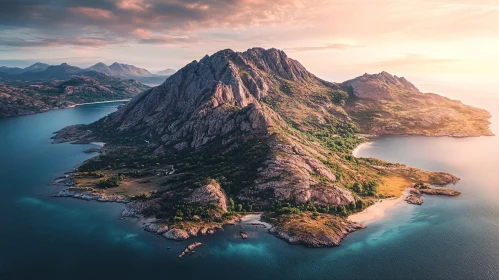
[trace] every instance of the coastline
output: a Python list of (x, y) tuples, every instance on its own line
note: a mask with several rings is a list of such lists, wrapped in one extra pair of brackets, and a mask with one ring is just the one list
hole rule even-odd
[(397, 206), (401, 203), (405, 203), (405, 199), (409, 193), (410, 188), (407, 188), (400, 197), (383, 199), (378, 200), (376, 203), (368, 207), (362, 211), (349, 216), (347, 220), (365, 225), (380, 220), (384, 218), (388, 210)]
[(85, 105), (98, 104), (104, 103), (121, 102), (127, 102), (131, 100), (132, 99), (119, 99), (121, 100), (117, 100), (101, 101), (96, 102), (82, 103), (76, 104), (68, 106), (67, 108), (73, 108), (79, 106)]
[(352, 155), (356, 158), (358, 158), (358, 155), (361, 150), (368, 148), (372, 145), (372, 143), (371, 141), (367, 141), (367, 142), (362, 143), (355, 148), (352, 152)]

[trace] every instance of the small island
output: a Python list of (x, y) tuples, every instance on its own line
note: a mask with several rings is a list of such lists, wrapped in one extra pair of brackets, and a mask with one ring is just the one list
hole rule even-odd
[(187, 65), (158, 86), (140, 94), (116, 112), (92, 124), (67, 127), (54, 135), (54, 143), (70, 142), (75, 143), (106, 142), (101, 154), (85, 162), (71, 174), (72, 186), (56, 195), (92, 200), (127, 203), (122, 215), (144, 219), (145, 230), (176, 240), (185, 240), (193, 236), (211, 234), (225, 225), (234, 223), (247, 213), (262, 212), (262, 220), (271, 225), (270, 233), (291, 243), (314, 247), (336, 247), (347, 234), (365, 226), (348, 219), (349, 215), (363, 211), (380, 199), (400, 197), (406, 188), (412, 188), (408, 203), (422, 204), (421, 195), (456, 195), (460, 193), (441, 187), (455, 183), (460, 179), (448, 173), (426, 171), (376, 159), (355, 157), (352, 152), (360, 144), (380, 135), (413, 135), (462, 137), (491, 135), (488, 112), (435, 94), (422, 93), (407, 80), (384, 72), (373, 75), (365, 75), (343, 83), (326, 82), (307, 71), (300, 63), (278, 50), (254, 48), (242, 53), (224, 50)]

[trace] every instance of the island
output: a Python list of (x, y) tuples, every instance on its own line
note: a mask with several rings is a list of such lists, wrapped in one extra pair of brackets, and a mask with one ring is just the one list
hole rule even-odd
[(423, 194), (458, 195), (455, 191), (441, 187), (458, 182), (459, 178), (447, 173), (426, 171), (377, 159), (354, 157), (353, 150), (360, 144), (380, 135), (413, 135), (462, 137), (491, 135), (488, 112), (435, 94), (421, 92), (407, 80), (384, 72), (372, 75), (367, 74), (342, 83), (332, 83), (319, 78), (308, 71), (297, 61), (290, 58), (282, 50), (255, 48), (242, 52), (224, 50), (190, 63), (167, 79), (164, 83), (137, 96), (117, 111), (89, 125), (73, 125), (54, 134), (54, 143), (70, 142), (75, 143), (106, 142), (100, 154), (80, 165), (71, 175), (72, 185), (56, 196), (127, 203), (122, 215), (146, 219), (145, 230), (176, 240), (184, 240), (193, 236), (213, 233), (226, 224), (232, 224), (247, 213), (262, 212), (262, 220), (272, 226), (269, 232), (291, 243), (314, 247), (336, 247), (348, 233), (363, 228), (362, 224), (348, 220), (348, 216), (366, 209), (380, 199), (401, 196), (404, 189), (413, 188), (413, 196), (419, 199)]

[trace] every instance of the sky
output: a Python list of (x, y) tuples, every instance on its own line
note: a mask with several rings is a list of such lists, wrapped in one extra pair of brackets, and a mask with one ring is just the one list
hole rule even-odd
[(240, 52), (252, 47), (276, 48), (283, 50), (291, 57), (301, 62), (309, 71), (326, 80), (341, 81), (367, 73), (386, 72), (415, 79), (423, 86), (440, 83), (468, 83), (478, 85), (499, 85), (499, 0), (239, 0), (211, 0), (205, 1), (179, 0), (0, 0), (0, 65), (25, 66), (37, 61), (53, 64), (67, 63), (82, 67), (101, 61), (109, 64), (117, 61), (157, 71), (169, 68), (179, 69), (193, 60), (199, 60), (206, 54), (229, 48)]

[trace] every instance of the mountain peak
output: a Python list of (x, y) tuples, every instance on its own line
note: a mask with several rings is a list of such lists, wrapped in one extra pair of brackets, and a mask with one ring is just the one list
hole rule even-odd
[(421, 92), (411, 83), (401, 76), (400, 78), (385, 71), (383, 71), (377, 74), (370, 74), (366, 73), (361, 76), (343, 83), (345, 85), (351, 87), (354, 95), (360, 98), (369, 99), (391, 99), (400, 92), (409, 92), (417, 94)]

